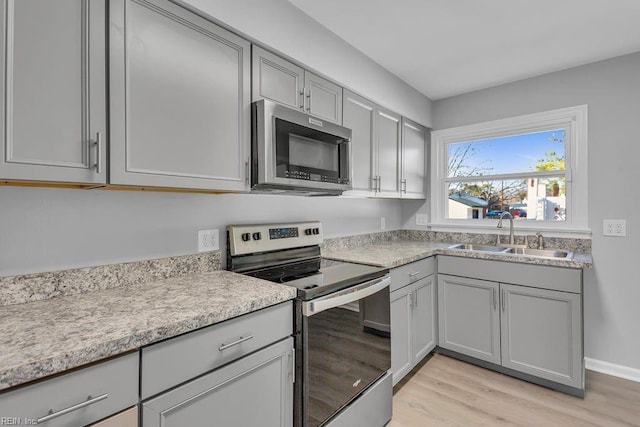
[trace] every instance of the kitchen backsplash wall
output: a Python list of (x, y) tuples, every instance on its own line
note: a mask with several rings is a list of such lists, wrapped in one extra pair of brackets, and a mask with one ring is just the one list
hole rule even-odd
[(290, 196), (232, 194), (222, 195), (32, 188), (0, 187), (0, 277), (184, 255), (197, 253), (197, 230), (218, 229), (221, 253), (226, 251), (226, 225), (231, 224), (242, 224), (284, 221), (321, 220), (327, 237), (370, 233), (380, 231), (381, 217), (385, 217), (386, 229), (400, 229), (401, 205), (395, 200), (343, 198), (310, 198)]
[(117, 264), (72, 269), (7, 277), (0, 277), (0, 306), (19, 304), (64, 296), (75, 295), (92, 291), (144, 284), (152, 281), (221, 270), (221, 254), (217, 252), (206, 252), (197, 254)]

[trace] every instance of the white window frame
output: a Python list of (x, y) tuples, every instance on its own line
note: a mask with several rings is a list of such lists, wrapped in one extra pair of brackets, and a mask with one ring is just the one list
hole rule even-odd
[(563, 221), (517, 221), (514, 226), (517, 231), (535, 231), (550, 232), (557, 237), (589, 237), (591, 233), (588, 227), (587, 168), (587, 105), (571, 107), (435, 131), (431, 132), (431, 166), (432, 170), (431, 191), (431, 229), (435, 231), (444, 231), (495, 232), (497, 220), (483, 219), (447, 219), (448, 197), (447, 166), (448, 144), (489, 139), (564, 128), (567, 132), (565, 136), (565, 162), (567, 219)]

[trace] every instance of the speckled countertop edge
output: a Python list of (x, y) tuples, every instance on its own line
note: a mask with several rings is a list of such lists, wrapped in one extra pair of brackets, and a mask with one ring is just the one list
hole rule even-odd
[(548, 266), (583, 269), (593, 267), (593, 260), (590, 254), (576, 254), (570, 259), (557, 259), (543, 258), (520, 255), (481, 252), (477, 251), (448, 249), (457, 242), (440, 242), (401, 240), (380, 241), (357, 247), (341, 248), (336, 247), (328, 248), (323, 248), (322, 256), (329, 259), (366, 264), (389, 268), (393, 268), (428, 257), (436, 255), (444, 255), (530, 264)]
[(0, 317), (3, 326), (0, 332), (0, 390), (58, 373), (185, 333), (292, 299), (296, 296), (295, 288), (225, 271), (207, 273), (161, 280), (141, 286), (120, 287), (59, 298), (3, 307)]

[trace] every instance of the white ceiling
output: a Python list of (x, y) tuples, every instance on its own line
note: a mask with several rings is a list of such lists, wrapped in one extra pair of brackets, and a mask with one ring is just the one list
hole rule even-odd
[(288, 0), (310, 16), (384, 67), (433, 100), (439, 99), (629, 53), (640, 51), (640, 0), (348, 0)]

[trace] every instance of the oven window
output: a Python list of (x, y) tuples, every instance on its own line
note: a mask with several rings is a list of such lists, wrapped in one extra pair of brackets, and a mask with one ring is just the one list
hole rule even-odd
[(289, 164), (294, 165), (318, 169), (338, 172), (339, 164), (339, 146), (333, 143), (329, 143), (321, 141), (313, 140), (293, 133), (289, 135)]
[(390, 369), (391, 359), (390, 326), (390, 300), (389, 287), (361, 300), (324, 311), (307, 318), (306, 329), (307, 333), (306, 348), (306, 415), (305, 425), (312, 427), (319, 426), (325, 422), (382, 376)]

